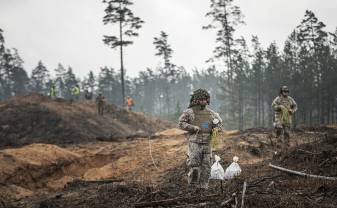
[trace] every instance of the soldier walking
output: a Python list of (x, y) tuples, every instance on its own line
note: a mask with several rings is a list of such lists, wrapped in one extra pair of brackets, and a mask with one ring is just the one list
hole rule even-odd
[(200, 188), (207, 189), (209, 180), (212, 158), (211, 139), (211, 135), (212, 131), (216, 131), (221, 130), (221, 125), (222, 121), (219, 114), (207, 107), (210, 103), (210, 96), (208, 92), (204, 89), (195, 90), (191, 96), (190, 103), (189, 107), (182, 114), (179, 119), (178, 124), (179, 128), (189, 132), (187, 136), (188, 141), (187, 160), (187, 165), (189, 169), (188, 176), (188, 180), (189, 188)]
[(105, 97), (101, 94), (103, 93), (98, 93), (100, 94), (96, 97), (96, 101), (97, 107), (98, 115), (103, 116), (105, 104)]
[(283, 139), (285, 144), (289, 146), (290, 132), (290, 130), (292, 122), (292, 118), (293, 114), (297, 111), (297, 105), (295, 101), (292, 97), (289, 96), (289, 90), (287, 86), (281, 86), (279, 96), (276, 97), (272, 103), (272, 107), (275, 113), (274, 121), (274, 125), (276, 132), (276, 137), (279, 138), (283, 133)]

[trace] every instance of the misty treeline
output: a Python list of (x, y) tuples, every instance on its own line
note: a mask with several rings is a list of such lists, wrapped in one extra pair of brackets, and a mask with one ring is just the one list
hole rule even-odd
[[(109, 103), (121, 105), (122, 89), (121, 80), (124, 82), (125, 96), (131, 96), (135, 101), (135, 110), (158, 116), (172, 120), (176, 120), (184, 108), (188, 107), (191, 91), (200, 88), (206, 88), (211, 93), (211, 106), (221, 114), (226, 128), (237, 128), (242, 129), (254, 127), (271, 127), (273, 119), (273, 112), (271, 108), (271, 102), (277, 96), (282, 85), (287, 85), (290, 90), (290, 94), (297, 102), (299, 109), (295, 116), (294, 125), (304, 124), (309, 125), (335, 123), (337, 119), (337, 31), (330, 32), (325, 29), (325, 24), (318, 20), (313, 11), (306, 11), (303, 19), (289, 35), (281, 49), (274, 41), (266, 47), (262, 47), (257, 36), (253, 36), (248, 40), (235, 34), (237, 27), (245, 23), (239, 7), (233, 5), (233, 0), (211, 0), (210, 12), (205, 15), (210, 19), (211, 24), (204, 26), (203, 29), (216, 31), (216, 46), (213, 57), (208, 60), (208, 68), (187, 71), (183, 66), (178, 66), (171, 61), (174, 50), (169, 43), (169, 35), (162, 31), (154, 37), (153, 44), (158, 58), (159, 66), (155, 68), (148, 68), (142, 71), (135, 77), (126, 77), (121, 79), (121, 71), (108, 67), (102, 67), (92, 71), (100, 71), (95, 75), (91, 70), (86, 77), (81, 79), (75, 75), (71, 67), (64, 67), (61, 63), (53, 69), (48, 69), (40, 60), (29, 76), (23, 67), (23, 62), (16, 49), (6, 49), (2, 29), (0, 33), (0, 97), (2, 101), (11, 96), (33, 92), (47, 94), (52, 83), (56, 85), (57, 97), (71, 98), (71, 89), (75, 84), (79, 84), (82, 92), (86, 90), (93, 92), (95, 96), (100, 92), (106, 97)], [(54, 76), (50, 76), (50, 70), (54, 71)], [(196, 42), (196, 51), (198, 46)]]

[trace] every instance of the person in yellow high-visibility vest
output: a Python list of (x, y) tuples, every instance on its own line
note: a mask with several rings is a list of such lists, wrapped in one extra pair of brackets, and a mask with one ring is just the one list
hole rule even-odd
[(56, 97), (56, 89), (55, 84), (52, 84), (52, 85), (49, 92), (49, 96), (53, 99), (57, 98)]
[(80, 88), (78, 84), (76, 85), (72, 88), (72, 95), (74, 100), (78, 101), (80, 96)]

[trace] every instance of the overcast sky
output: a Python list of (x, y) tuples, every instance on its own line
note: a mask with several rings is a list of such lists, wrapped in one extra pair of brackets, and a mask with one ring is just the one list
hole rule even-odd
[[(24, 67), (30, 73), (40, 59), (52, 72), (58, 63), (73, 67), (76, 74), (82, 77), (92, 70), (97, 74), (100, 66), (111, 66), (119, 70), (119, 55), (118, 50), (113, 50), (103, 44), (102, 39), (103, 34), (111, 34), (114, 30), (112, 26), (104, 26), (102, 22), (105, 5), (99, 0), (0, 0), (0, 28), (3, 29), (7, 47), (16, 47), (25, 62)], [(214, 47), (215, 31), (205, 31), (200, 28), (209, 22), (204, 16), (209, 9), (209, 0), (134, 0), (134, 13), (146, 22), (139, 32), (140, 36), (135, 39), (135, 44), (126, 48), (125, 63), (128, 76), (136, 76), (140, 70), (144, 70), (148, 67), (153, 68), (160, 64), (160, 58), (154, 56), (155, 52), (153, 44), (153, 37), (158, 36), (161, 29), (169, 34), (169, 41), (174, 51), (172, 60), (175, 64), (184, 66), (189, 70), (205, 67), (205, 61), (212, 56), (212, 51)], [(286, 38), (290, 33), (300, 22), (304, 15), (306, 9), (312, 10), (320, 20), (326, 24), (328, 30), (334, 31), (337, 25), (337, 0), (235, 0), (236, 4), (240, 7), (245, 16), (246, 25), (241, 27), (237, 34), (250, 39), (251, 35), (258, 35), (264, 46), (268, 45), (271, 41), (276, 41), (282, 47)]]

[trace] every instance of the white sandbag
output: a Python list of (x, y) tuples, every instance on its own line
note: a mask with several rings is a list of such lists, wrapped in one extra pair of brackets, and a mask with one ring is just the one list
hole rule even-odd
[(212, 165), (211, 170), (210, 179), (223, 180), (224, 180), (224, 175), (225, 173), (223, 168), (219, 162), (220, 161), (220, 157), (216, 155), (215, 156), (215, 163)]
[(235, 177), (235, 176), (239, 176), (241, 173), (241, 169), (238, 163), (237, 163), (239, 159), (237, 156), (235, 156), (233, 157), (233, 161), (230, 165), (226, 170), (224, 176), (225, 179), (229, 180)]

